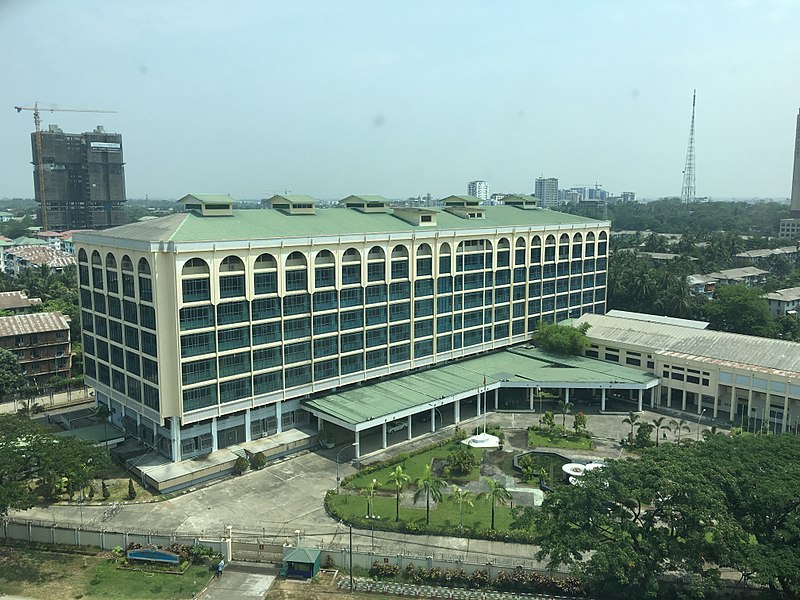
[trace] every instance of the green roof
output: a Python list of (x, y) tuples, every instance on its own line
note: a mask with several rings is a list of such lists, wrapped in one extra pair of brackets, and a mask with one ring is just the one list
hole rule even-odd
[[(177, 213), (149, 221), (133, 223), (100, 231), (76, 233), (76, 242), (88, 238), (101, 244), (103, 238), (128, 240), (151, 242), (251, 241), (256, 240), (352, 235), (368, 233), (396, 233), (433, 230), (450, 231), (532, 226), (550, 227), (575, 224), (579, 225), (608, 224), (601, 221), (549, 210), (525, 211), (509, 206), (487, 206), (485, 210), (485, 217), (479, 221), (465, 219), (440, 209), (434, 209), (438, 214), (435, 225), (413, 225), (387, 212), (366, 213), (346, 208), (318, 209), (314, 215), (289, 215), (277, 210), (235, 210), (232, 215), (224, 218), (205, 217), (191, 213)], [(307, 197), (290, 196), (295, 201)]]
[(298, 547), (288, 551), (283, 560), (286, 562), (313, 564), (318, 560), (321, 553), (320, 549), (304, 548)]
[(177, 201), (182, 202), (187, 199), (192, 198), (203, 204), (217, 204), (221, 203), (230, 204), (235, 201), (227, 194), (197, 194), (191, 193)]
[(33, 238), (22, 236), (13, 240), (13, 246), (34, 245), (49, 245), (48, 241), (37, 238)]
[(481, 390), (485, 376), (487, 385), (503, 382), (524, 384), (528, 387), (555, 387), (641, 389), (655, 385), (658, 380), (655, 375), (624, 366), (579, 356), (566, 357), (547, 353), (535, 348), (518, 347), (400, 376), (370, 385), (364, 385), (322, 397), (306, 400), (301, 403), (307, 409), (325, 414), (344, 424), (352, 425), (394, 417), (402, 411), (429, 405), (433, 402), (452, 396)]

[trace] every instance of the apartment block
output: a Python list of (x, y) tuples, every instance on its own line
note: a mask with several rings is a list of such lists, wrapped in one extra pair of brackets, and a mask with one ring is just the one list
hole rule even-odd
[(55, 375), (67, 378), (69, 376), (71, 365), (71, 348), (69, 319), (60, 312), (48, 312), (0, 317), (0, 346), (14, 353), (27, 376), (37, 384), (42, 384)]

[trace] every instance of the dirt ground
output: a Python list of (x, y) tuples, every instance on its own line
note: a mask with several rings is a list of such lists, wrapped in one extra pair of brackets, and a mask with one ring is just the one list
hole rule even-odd
[(348, 590), (339, 591), (335, 583), (343, 577), (347, 578), (346, 574), (339, 573), (335, 581), (332, 573), (321, 572), (312, 582), (307, 582), (277, 578), (266, 595), (264, 600), (363, 600), (369, 598), (374, 600), (375, 594), (358, 593), (350, 594)]

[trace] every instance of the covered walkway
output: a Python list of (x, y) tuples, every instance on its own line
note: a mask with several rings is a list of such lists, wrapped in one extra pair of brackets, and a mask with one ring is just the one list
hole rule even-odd
[(303, 401), (302, 407), (316, 417), (319, 432), (336, 426), (352, 433), (356, 458), (361, 456), (361, 436), (367, 432), (379, 432), (383, 449), (387, 447), (390, 435), (402, 435), (403, 439), (412, 439), (412, 427), (426, 428), (433, 432), (445, 425), (455, 424), (497, 408), (504, 397), (524, 395), (523, 408), (534, 412), (536, 397), (541, 401), (541, 389), (558, 390), (565, 401), (569, 401), (572, 390), (591, 390), (592, 394), (598, 393), (601, 411), (605, 410), (607, 393), (611, 390), (638, 395), (638, 408), (641, 412), (644, 392), (659, 385), (657, 376), (631, 368), (579, 356), (565, 357), (547, 353), (533, 347), (520, 347), (497, 352), (404, 375), (372, 384), (367, 384)]

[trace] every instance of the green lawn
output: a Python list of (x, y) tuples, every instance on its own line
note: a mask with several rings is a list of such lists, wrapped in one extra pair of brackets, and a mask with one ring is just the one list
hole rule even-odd
[[(445, 458), (452, 451), (465, 445), (455, 441), (448, 444), (410, 457), (401, 463), (405, 472), (412, 478), (412, 483), (423, 475), (425, 466), (430, 464), (434, 458)], [(390, 474), (394, 469), (396, 464), (370, 473), (363, 473), (350, 480), (344, 487), (352, 489), (366, 489), (375, 478), (378, 482), (378, 489), (389, 492), (394, 490), (393, 486), (386, 484)], [(469, 448), (476, 456), (478, 466), (470, 474), (454, 476), (448, 483), (457, 483), (478, 480), (480, 476), (479, 468), (483, 455), (483, 449)]]
[(559, 432), (548, 434), (547, 432), (530, 430), (528, 433), (528, 445), (531, 447), (546, 447), (576, 449), (583, 449), (587, 450), (591, 449), (591, 439), (570, 434), (563, 436)]
[(132, 598), (153, 599), (191, 598), (203, 588), (210, 579), (211, 574), (207, 566), (192, 565), (184, 575), (163, 574), (117, 569), (114, 560), (107, 560), (96, 566), (85, 596), (116, 600), (123, 600)]
[[(363, 518), (367, 513), (367, 500), (365, 496), (340, 494), (332, 496), (331, 505), (337, 508), (346, 521), (350, 518)], [(459, 509), (457, 504), (446, 499), (438, 505), (432, 504), (430, 515), (431, 526), (452, 526), (456, 534), (459, 521)], [(487, 501), (474, 499), (474, 507), (464, 506), (463, 517), (464, 528), (489, 528), (491, 519), (490, 507)], [(375, 496), (372, 511), (383, 520), (395, 521), (395, 496)], [(417, 508), (400, 507), (400, 521), (413, 522), (425, 526), (425, 501), (424, 497), (416, 504)], [(508, 530), (512, 520), (510, 506), (497, 506), (495, 510), (495, 522), (497, 530)], [(413, 496), (413, 490), (405, 490), (401, 499)]]

